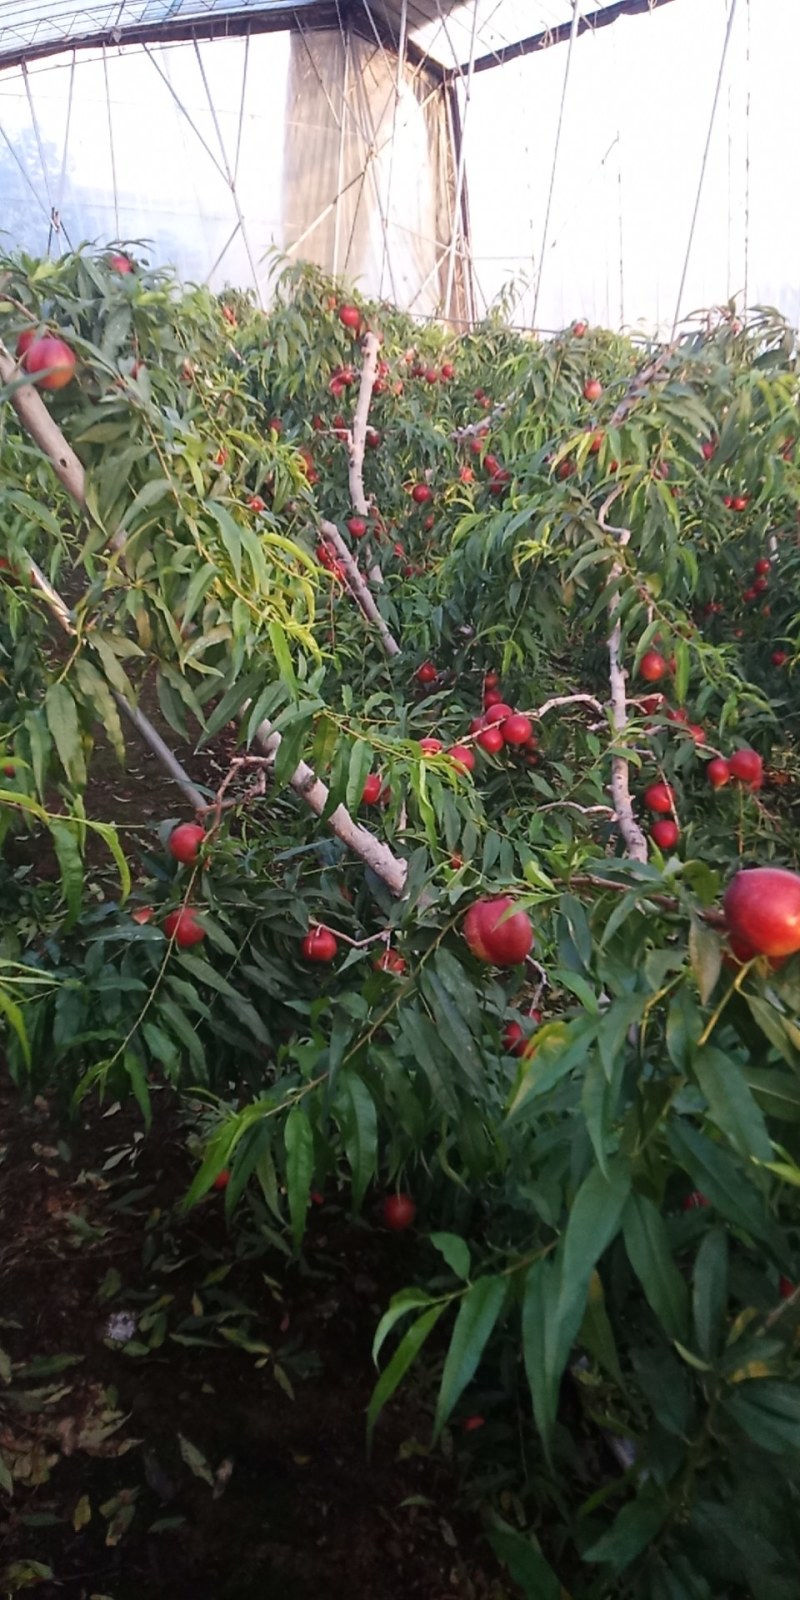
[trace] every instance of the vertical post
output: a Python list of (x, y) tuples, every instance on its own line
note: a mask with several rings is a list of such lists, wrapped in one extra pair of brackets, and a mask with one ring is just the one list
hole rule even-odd
[(548, 240), (550, 219), (560, 147), (567, 93), (575, 41), (577, 35), (580, 16), (580, 0), (572, 0), (573, 11), (556, 134), (553, 159), (543, 229), (538, 270), (532, 312), (532, 326), (535, 330), (545, 255)]
[(473, 12), (469, 59), (467, 69), (463, 118), (460, 122), (460, 148), (458, 158), (453, 208), (452, 232), (444, 303), (445, 315), (450, 316), (452, 312), (452, 299), (454, 287), (457, 250), (460, 229), (461, 209), (465, 178), (465, 143), (466, 123), (471, 97), (475, 58), (477, 22), (477, 4), (473, 4)]

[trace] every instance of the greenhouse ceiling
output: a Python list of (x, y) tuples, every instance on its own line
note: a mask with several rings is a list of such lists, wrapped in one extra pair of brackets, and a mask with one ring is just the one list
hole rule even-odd
[[(151, 40), (207, 39), (305, 28), (311, 30), (339, 29), (355, 31), (383, 47), (402, 51), (411, 61), (426, 63), (443, 77), (470, 68), (480, 71), (569, 38), (573, 17), (573, 0), (82, 0), (0, 0), (0, 69), (66, 50), (139, 43)], [(577, 0), (580, 32), (604, 26), (623, 16), (652, 11), (671, 0)]]

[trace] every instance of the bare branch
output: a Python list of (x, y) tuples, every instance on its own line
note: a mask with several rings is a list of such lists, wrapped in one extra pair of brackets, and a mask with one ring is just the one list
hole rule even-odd
[(368, 332), (364, 338), (362, 346), (364, 359), (361, 374), (359, 394), (353, 421), (352, 433), (348, 444), (349, 456), (349, 481), (351, 501), (356, 515), (363, 516), (369, 515), (369, 507), (365, 494), (363, 482), (363, 468), (369, 410), (376, 374), (380, 342), (376, 333)]
[(377, 629), (387, 656), (394, 657), (401, 653), (400, 647), (381, 614), (355, 559), (335, 525), (329, 521), (320, 520), (320, 531), (324, 539), (335, 551), (345, 571), (349, 590), (367, 620)]
[(560, 697), (555, 697), (546, 702), (538, 709), (524, 714), (537, 719), (543, 718), (551, 709), (570, 704), (581, 703), (589, 705), (600, 714), (603, 710), (603, 706), (595, 697), (582, 693)]
[[(625, 757), (614, 753), (612, 757), (611, 791), (618, 822), (626, 847), (626, 853), (633, 859), (646, 862), (648, 858), (647, 841), (633, 813), (629, 782), (629, 763)], [(613, 726), (619, 735), (624, 735), (627, 724), (626, 693), (626, 674), (621, 662), (621, 625), (617, 616), (620, 600), (615, 587), (609, 596), (608, 610), (612, 628), (608, 643)], [(620, 562), (614, 562), (611, 571), (612, 585), (624, 569)], [(620, 546), (624, 546), (630, 540), (630, 530), (624, 529), (618, 536)]]
[[(395, 896), (400, 897), (405, 891), (408, 863), (394, 856), (388, 846), (354, 820), (344, 806), (340, 804), (327, 819), (328, 825), (336, 836), (371, 868)], [(328, 800), (329, 790), (305, 762), (300, 762), (290, 779), (290, 785), (317, 816), (322, 815)], [(265, 720), (256, 730), (255, 739), (265, 754), (274, 755), (281, 744), (281, 735), (273, 730), (271, 724)]]

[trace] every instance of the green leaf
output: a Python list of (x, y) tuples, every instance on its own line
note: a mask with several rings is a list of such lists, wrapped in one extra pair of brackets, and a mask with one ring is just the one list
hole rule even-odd
[(468, 1290), (461, 1303), (454, 1327), (444, 1367), (435, 1415), (433, 1438), (437, 1438), (464, 1390), (473, 1377), (506, 1298), (507, 1282), (502, 1276), (481, 1278)]
[(699, 1085), (708, 1103), (710, 1119), (730, 1141), (740, 1155), (768, 1162), (774, 1153), (763, 1115), (748, 1085), (743, 1071), (734, 1059), (711, 1047), (706, 1047), (694, 1059), (694, 1069)]
[(152, 1112), (150, 1094), (145, 1071), (139, 1056), (133, 1051), (129, 1049), (124, 1052), (123, 1065), (144, 1120), (146, 1129), (149, 1131), (152, 1121)]
[(339, 1076), (334, 1111), (342, 1136), (345, 1152), (352, 1172), (352, 1201), (354, 1212), (360, 1207), (367, 1188), (375, 1173), (378, 1144), (377, 1114), (374, 1101), (364, 1081), (356, 1074), (347, 1069), (342, 1069)]
[(434, 1302), (429, 1294), (416, 1288), (406, 1288), (393, 1295), (389, 1307), (381, 1319), (374, 1338), (372, 1350), (373, 1361), (377, 1364), (379, 1355), (386, 1338), (400, 1319), (412, 1310), (430, 1306), (435, 1303), (444, 1304), (444, 1300)]
[(470, 1250), (465, 1240), (461, 1237), (448, 1232), (438, 1232), (430, 1235), (430, 1241), (437, 1250), (441, 1253), (454, 1275), (465, 1280), (469, 1280), (471, 1265)]
[[(19, 1043), (26, 1065), (30, 1067), (32, 1058), (30, 1044), (22, 1012), (20, 1008), (10, 997), (4, 989), (0, 986), (0, 1011), (13, 1030)], [(0, 1378), (2, 1375), (2, 1369), (0, 1365)]]
[(61, 883), (68, 914), (65, 926), (70, 928), (80, 915), (82, 905), (84, 877), (82, 861), (76, 828), (65, 822), (60, 822), (51, 817), (49, 827), (61, 875)]
[(424, 1312), (406, 1332), (389, 1364), (377, 1382), (369, 1403), (367, 1414), (367, 1437), (370, 1445), (376, 1423), (381, 1411), (404, 1377), (445, 1308), (444, 1304), (437, 1304)]
[(701, 1355), (712, 1361), (721, 1339), (727, 1303), (728, 1289), (728, 1238), (723, 1228), (712, 1228), (705, 1236), (698, 1251), (693, 1275), (693, 1316), (696, 1343)]
[(43, 700), (49, 729), (52, 735), (64, 770), (70, 782), (80, 788), (85, 784), (86, 771), (77, 712), (75, 701), (66, 684), (57, 682), (50, 685)]
[(429, 1003), (441, 1038), (473, 1089), (482, 1094), (485, 1080), (479, 1050), (461, 1012), (437, 975), (424, 969), (421, 982), (424, 994)]
[(268, 633), (279, 674), (292, 690), (296, 691), (298, 686), (294, 667), (285, 631), (278, 621), (273, 620), (268, 623)]
[(290, 1111), (286, 1120), (284, 1137), (286, 1153), (286, 1170), (288, 1201), (295, 1247), (299, 1248), (303, 1235), (313, 1173), (314, 1161), (313, 1134), (311, 1125), (301, 1106), (297, 1105)]
[(512, 1579), (520, 1588), (525, 1600), (561, 1600), (564, 1593), (560, 1581), (539, 1550), (534, 1547), (529, 1538), (508, 1527), (491, 1530), (488, 1535), (489, 1542), (498, 1558), (507, 1567)]
[(140, 512), (144, 511), (163, 500), (172, 499), (172, 486), (167, 478), (156, 478), (145, 484), (127, 508), (118, 525), (119, 531), (123, 532), (130, 528), (138, 516)]
[(770, 1217), (762, 1197), (749, 1180), (739, 1161), (720, 1148), (687, 1122), (674, 1120), (668, 1130), (668, 1142), (676, 1159), (690, 1175), (694, 1184), (728, 1220), (768, 1246), (778, 1261), (791, 1271), (791, 1255), (783, 1236)]
[(672, 1257), (665, 1224), (656, 1206), (647, 1197), (631, 1194), (625, 1210), (623, 1228), (626, 1250), (649, 1304), (670, 1338), (685, 1340), (688, 1321), (688, 1294), (685, 1282)]
[(605, 1304), (605, 1294), (601, 1277), (596, 1270), (591, 1275), (586, 1308), (579, 1334), (579, 1342), (612, 1377), (621, 1389), (625, 1390), (625, 1382), (619, 1362), (614, 1334)]
[(617, 1516), (611, 1528), (596, 1543), (583, 1553), (584, 1561), (610, 1564), (615, 1573), (621, 1573), (646, 1549), (664, 1524), (670, 1511), (669, 1500), (656, 1486), (646, 1483), (635, 1500), (624, 1506)]
[(719, 936), (696, 916), (692, 916), (690, 924), (689, 941), (689, 952), (692, 969), (704, 1006), (708, 1003), (719, 978), (722, 961), (722, 945)]
[(365, 780), (372, 768), (373, 756), (373, 749), (366, 741), (356, 740), (350, 752), (345, 797), (345, 805), (352, 815), (357, 811), (361, 803)]
[(723, 1409), (751, 1439), (768, 1451), (796, 1455), (800, 1450), (800, 1391), (799, 1386), (768, 1379), (754, 1380), (738, 1385), (736, 1393), (722, 1401)]

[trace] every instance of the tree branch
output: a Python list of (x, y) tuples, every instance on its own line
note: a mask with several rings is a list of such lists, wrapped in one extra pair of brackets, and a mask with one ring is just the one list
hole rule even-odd
[(378, 630), (386, 656), (393, 657), (401, 653), (400, 647), (382, 616), (353, 555), (334, 524), (326, 520), (321, 520), (319, 526), (324, 539), (335, 551), (345, 571), (349, 590), (366, 619)]
[(349, 453), (349, 483), (351, 500), (356, 516), (369, 516), (369, 508), (363, 485), (363, 468), (369, 410), (376, 374), (380, 342), (376, 333), (368, 332), (364, 338), (362, 346), (364, 358), (362, 368), (359, 392), (348, 449)]
[[(612, 757), (611, 780), (611, 792), (618, 823), (628, 856), (644, 863), (648, 858), (647, 840), (634, 816), (629, 785), (629, 763), (625, 757), (614, 753)], [(618, 615), (620, 600), (617, 589), (613, 586), (608, 601), (608, 612), (612, 627), (608, 642), (612, 714), (613, 725), (618, 735), (624, 735), (627, 725), (626, 690), (626, 674), (621, 662), (622, 633)], [(617, 486), (604, 503), (598, 515), (598, 523), (605, 531), (607, 512), (623, 486)], [(631, 536), (630, 530), (625, 528), (607, 529), (616, 536), (620, 549), (627, 545)], [(624, 570), (622, 563), (615, 559), (610, 574), (612, 586)]]
[[(336, 836), (369, 866), (397, 898), (405, 892), (407, 863), (394, 855), (388, 846), (354, 820), (344, 806), (340, 804), (327, 819), (328, 825)], [(305, 762), (300, 762), (290, 779), (290, 785), (318, 817), (323, 813), (329, 797), (328, 788)], [(257, 727), (255, 740), (267, 755), (275, 755), (281, 743), (281, 737), (266, 719)]]

